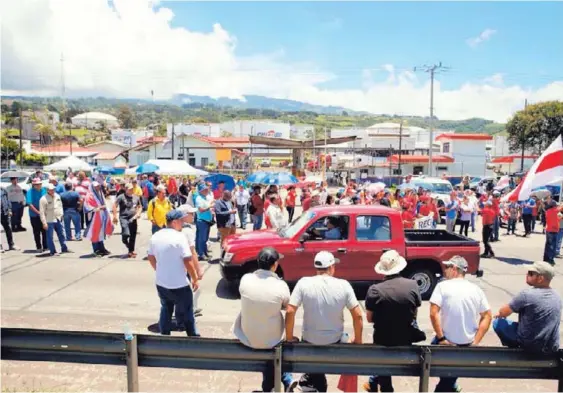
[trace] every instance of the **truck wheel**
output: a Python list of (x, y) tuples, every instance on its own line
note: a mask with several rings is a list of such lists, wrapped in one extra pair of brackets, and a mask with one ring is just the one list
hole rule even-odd
[(415, 268), (406, 272), (405, 277), (416, 281), (419, 288), (420, 293), (423, 300), (428, 300), (430, 297), (436, 285), (437, 285), (438, 279), (435, 272), (430, 269), (422, 267), (418, 267), (420, 268)]

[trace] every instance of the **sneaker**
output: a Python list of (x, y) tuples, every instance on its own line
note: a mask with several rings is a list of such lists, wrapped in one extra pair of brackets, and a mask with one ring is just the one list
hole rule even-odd
[(17, 251), (22, 249), (21, 248), (15, 245), (13, 245), (9, 247), (9, 250)]
[(489, 258), (489, 255), (485, 253), (484, 253), (480, 255), (480, 258)]
[(371, 387), (369, 382), (364, 382), (362, 386), (363, 390), (367, 392), (377, 392), (377, 390), (374, 390), (376, 391), (371, 390)]
[(55, 253), (51, 253), (48, 255), (52, 257), (56, 256), (60, 256), (60, 253), (56, 252)]
[(67, 249), (64, 250), (60, 253), (65, 253), (65, 254), (69, 253), (73, 253), (71, 250)]
[(297, 380), (293, 380), (289, 386), (288, 385), (287, 392), (296, 392), (301, 391), (301, 390), (299, 386), (299, 381)]

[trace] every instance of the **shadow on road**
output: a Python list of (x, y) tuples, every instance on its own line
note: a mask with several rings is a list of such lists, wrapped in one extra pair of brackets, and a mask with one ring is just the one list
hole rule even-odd
[(35, 249), (32, 249), (28, 250), (23, 250), (22, 253), (27, 254), (36, 254), (40, 252), (40, 251)]
[(225, 299), (231, 300), (238, 299), (240, 298), (239, 294), (232, 288), (226, 280), (222, 278), (218, 283), (216, 289), (216, 296), (220, 298)]
[(533, 261), (526, 260), (518, 258), (502, 257), (496, 257), (497, 260), (513, 265), (529, 265), (533, 264)]
[(79, 256), (80, 259), (92, 259), (97, 258), (97, 255), (94, 253), (89, 253), (91, 254), (87, 254)]

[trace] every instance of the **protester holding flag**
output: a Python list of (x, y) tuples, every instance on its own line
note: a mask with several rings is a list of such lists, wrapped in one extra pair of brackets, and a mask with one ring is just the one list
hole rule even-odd
[(546, 227), (546, 244), (545, 242), (543, 261), (554, 265), (554, 259), (557, 253), (556, 247), (557, 243), (557, 239), (559, 234), (559, 221), (560, 217), (558, 216), (559, 210), (557, 203), (552, 200), (545, 205)]

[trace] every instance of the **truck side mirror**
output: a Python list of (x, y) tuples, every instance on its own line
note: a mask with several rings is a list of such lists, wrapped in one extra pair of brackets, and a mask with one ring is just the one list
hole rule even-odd
[(301, 235), (299, 239), (299, 242), (302, 244), (310, 239), (310, 235), (307, 233), (305, 233)]

